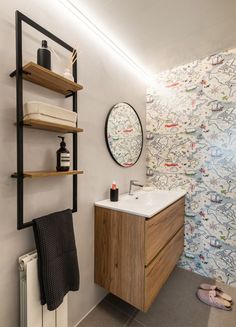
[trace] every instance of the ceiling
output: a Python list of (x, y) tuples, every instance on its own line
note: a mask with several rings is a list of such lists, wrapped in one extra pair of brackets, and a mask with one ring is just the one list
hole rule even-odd
[(147, 71), (151, 73), (156, 73), (209, 55), (221, 50), (236, 47), (236, 0), (119, 0), (74, 0), (85, 10), (89, 17), (93, 17), (97, 25), (132, 58)]

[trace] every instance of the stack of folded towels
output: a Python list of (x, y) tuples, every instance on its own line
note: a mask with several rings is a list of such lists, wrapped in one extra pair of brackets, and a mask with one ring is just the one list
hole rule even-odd
[(77, 119), (77, 113), (57, 106), (37, 101), (29, 101), (25, 103), (24, 108), (24, 120), (37, 120), (37, 121), (50, 123), (59, 124), (72, 127), (76, 127)]

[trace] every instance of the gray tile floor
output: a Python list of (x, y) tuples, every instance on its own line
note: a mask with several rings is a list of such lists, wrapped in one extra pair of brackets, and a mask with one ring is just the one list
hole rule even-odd
[[(212, 308), (200, 302), (196, 297), (195, 293), (200, 283), (206, 282), (215, 283), (212, 280), (182, 269), (176, 268), (161, 291), (153, 304), (147, 313), (143, 313), (132, 306), (111, 294), (108, 294), (103, 300), (77, 327), (212, 327), (235, 327), (236, 313), (235, 308), (230, 312)], [(234, 303), (236, 301), (236, 289), (234, 289), (235, 293)]]

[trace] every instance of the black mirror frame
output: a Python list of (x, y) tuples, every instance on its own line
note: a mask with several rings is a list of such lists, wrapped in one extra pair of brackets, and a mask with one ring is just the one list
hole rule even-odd
[[(143, 129), (142, 125), (141, 120), (137, 112), (134, 108), (134, 107), (129, 104), (130, 103), (124, 102), (120, 102), (112, 106), (107, 115), (105, 123), (105, 139), (108, 150), (111, 156), (116, 163), (123, 168), (130, 168), (134, 166), (136, 164), (140, 157), (142, 153), (143, 147), (143, 139), (144, 141), (143, 133)], [(142, 136), (142, 143), (139, 155), (136, 160), (132, 165), (133, 166), (126, 167), (119, 163), (115, 158), (109, 146), (107, 134), (107, 128), (110, 115), (114, 107), (120, 103), (122, 103), (126, 104), (132, 108), (138, 119), (140, 124)]]

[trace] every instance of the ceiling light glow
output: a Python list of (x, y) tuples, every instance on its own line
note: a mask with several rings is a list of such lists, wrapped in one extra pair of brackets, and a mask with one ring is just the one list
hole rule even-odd
[(95, 21), (94, 19), (90, 18), (88, 14), (84, 11), (78, 3), (77, 1), (69, 0), (58, 0), (64, 7), (72, 13), (81, 21), (94, 33), (108, 46), (136, 71), (146, 82), (146, 83), (151, 84), (153, 83), (153, 77), (150, 73), (146, 72), (144, 68), (133, 60), (130, 55), (114, 42), (98, 25)]

